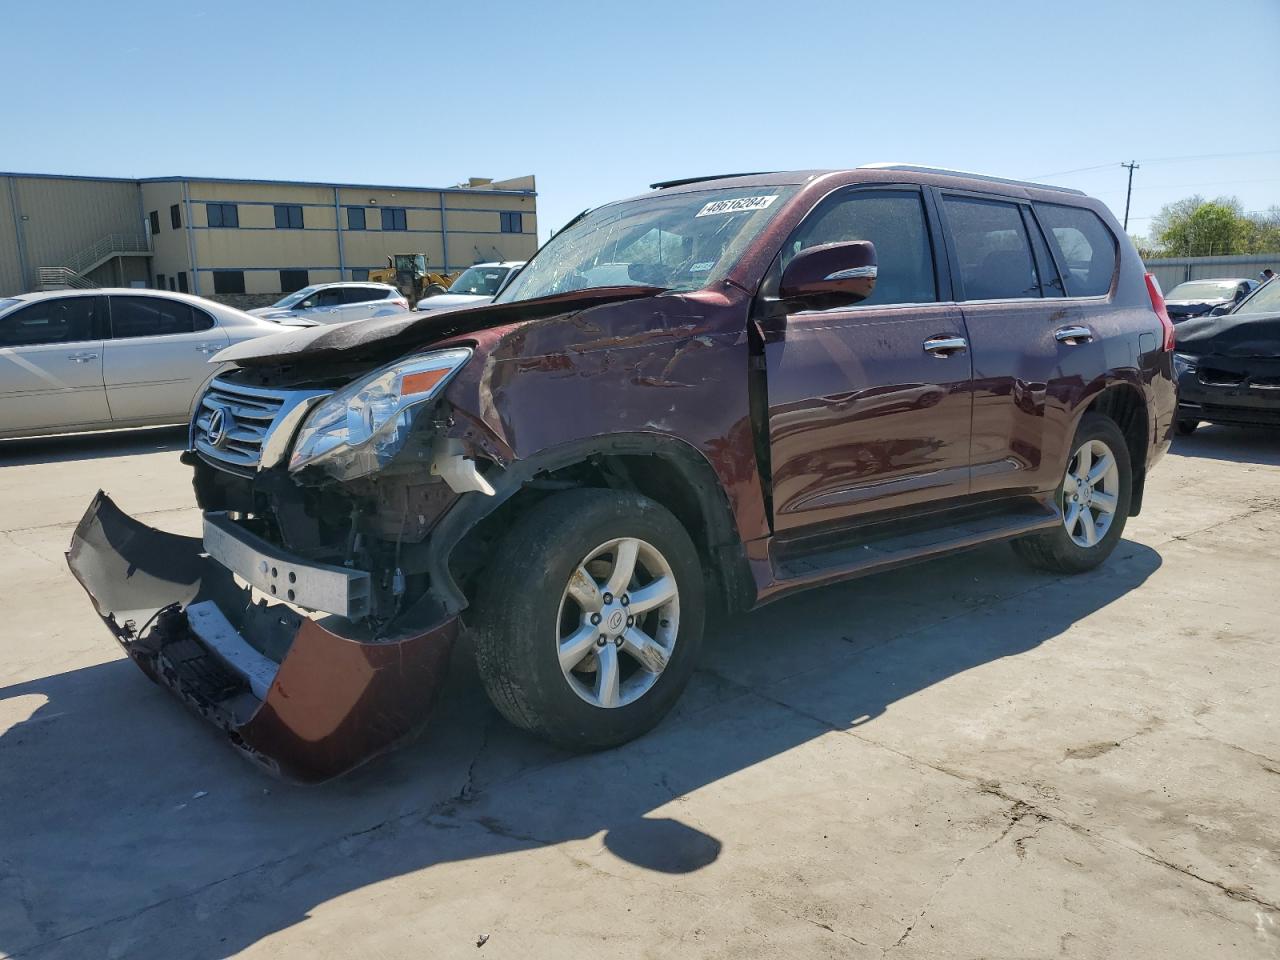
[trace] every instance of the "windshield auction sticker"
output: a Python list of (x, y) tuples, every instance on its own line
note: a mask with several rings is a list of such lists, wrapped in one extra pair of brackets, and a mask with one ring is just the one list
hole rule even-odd
[(774, 196), (767, 196), (747, 197), (715, 201), (707, 203), (694, 217), (699, 217), (722, 214), (728, 214), (765, 209), (778, 198)]

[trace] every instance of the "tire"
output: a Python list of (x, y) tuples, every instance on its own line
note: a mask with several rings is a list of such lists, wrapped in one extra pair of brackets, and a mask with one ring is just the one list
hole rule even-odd
[[(1014, 541), (1012, 545), (1016, 554), (1032, 566), (1053, 572), (1073, 574), (1091, 570), (1107, 559), (1120, 541), (1129, 512), (1132, 490), (1132, 466), (1125, 438), (1115, 422), (1101, 414), (1089, 413), (1083, 418), (1073, 441), (1066, 476), (1058, 492), (1064, 520), (1053, 529)], [(1079, 454), (1088, 444), (1092, 466), (1095, 470), (1102, 461), (1099, 444), (1106, 446), (1114, 461), (1114, 474), (1108, 471), (1099, 477), (1096, 489), (1091, 488), (1087, 499), (1078, 491), (1078, 484), (1066, 482), (1077, 468)], [(1111, 519), (1100, 537), (1097, 532), (1104, 513), (1109, 513)], [(1099, 510), (1097, 503), (1110, 502), (1115, 508), (1110, 511)], [(1092, 524), (1094, 542), (1090, 545), (1081, 542), (1091, 538), (1085, 522)], [(1073, 505), (1078, 511), (1076, 520), (1071, 522)], [(1104, 502), (1098, 494), (1114, 499)], [(1072, 500), (1073, 492), (1082, 499)]]
[[(684, 527), (661, 505), (636, 493), (599, 489), (580, 489), (551, 495), (524, 514), (499, 544), (475, 591), (473, 641), (479, 674), (492, 704), (511, 722), (559, 746), (580, 750), (607, 748), (629, 741), (651, 729), (675, 704), (695, 667), (703, 634), (705, 586), (699, 554)], [(635, 575), (622, 597), (609, 594), (609, 577), (623, 577), (616, 564), (628, 551), (620, 541), (636, 545)], [(675, 596), (636, 615), (628, 614), (631, 592), (636, 594), (635, 606), (658, 603), (671, 587), (662, 577), (674, 580)], [(596, 586), (597, 594), (576, 574), (579, 570)]]
[(1175, 425), (1176, 433), (1180, 436), (1188, 436), (1194, 433), (1199, 425), (1199, 421), (1187, 420), (1178, 420)]

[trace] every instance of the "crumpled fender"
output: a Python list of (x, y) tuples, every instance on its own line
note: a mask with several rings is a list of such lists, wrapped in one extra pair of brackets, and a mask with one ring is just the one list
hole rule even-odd
[[(188, 706), (223, 730), (236, 747), (280, 777), (307, 784), (344, 774), (417, 730), (427, 719), (446, 674), (449, 659), (459, 624), (429, 595), (377, 633), (364, 636), (356, 624), (312, 621), (286, 606), (256, 603), (224, 567), (203, 554), (201, 540), (156, 530), (124, 514), (105, 493), (98, 492), (76, 529), (66, 556), (71, 571), (89, 595), (100, 617), (128, 654), (149, 677), (174, 692)], [(185, 611), (192, 603), (213, 600), (232, 626), (258, 649), (286, 651), (263, 701), (190, 630)]]

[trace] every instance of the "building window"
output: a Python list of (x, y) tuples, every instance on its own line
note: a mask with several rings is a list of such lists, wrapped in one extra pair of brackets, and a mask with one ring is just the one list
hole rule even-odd
[(352, 281), (368, 281), (369, 277), (369, 269), (365, 268), (353, 268), (350, 272)]
[(361, 207), (347, 207), (348, 229), (354, 231), (366, 229), (366, 213), (365, 208)]
[(522, 212), (500, 212), (500, 218), (501, 224), (500, 228), (502, 233), (523, 233)]
[(303, 208), (299, 205), (274, 205), (275, 227), (281, 229), (304, 229)]
[(208, 227), (239, 228), (238, 215), (238, 208), (236, 204), (216, 203), (206, 203)]
[(176, 282), (175, 278), (171, 275), (168, 279), (168, 289), (173, 292), (177, 292)]
[(173, 204), (170, 208), (170, 213), (171, 225), (173, 229), (180, 229), (182, 224), (179, 204)]
[(306, 269), (285, 269), (280, 271), (280, 292), (285, 293), (291, 293), (309, 285), (309, 275)]
[(149, 214), (150, 229), (153, 236), (158, 235), (160, 228), (160, 221), (158, 211), (151, 211)]
[(181, 271), (177, 274), (178, 290), (181, 292), (189, 292), (187, 274), (185, 271)]
[(214, 284), (214, 292), (218, 294), (245, 294), (245, 285), (244, 270), (214, 270), (213, 274)]
[(157, 274), (155, 280), (154, 289), (165, 290), (166, 288), (166, 278), (164, 274)]
[(406, 219), (406, 212), (404, 208), (381, 208), (382, 229), (385, 231), (403, 231), (407, 230)]

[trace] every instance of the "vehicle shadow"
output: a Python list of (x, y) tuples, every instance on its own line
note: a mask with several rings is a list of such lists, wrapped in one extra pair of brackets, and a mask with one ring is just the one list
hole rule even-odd
[(0, 688), (0, 951), (17, 957), (172, 956), (178, 930), (186, 958), (226, 957), (305, 920), (316, 907), (346, 893), (443, 863), (473, 860), (598, 836), (611, 855), (658, 874), (688, 874), (716, 861), (725, 841), (679, 819), (670, 801), (838, 730), (875, 723), (891, 704), (958, 674), (1032, 650), (1142, 584), (1162, 563), (1156, 551), (1126, 540), (1103, 569), (1068, 580), (1026, 570), (1000, 546), (809, 593), (724, 622), (708, 638), (701, 667), (674, 713), (652, 733), (622, 748), (590, 755), (567, 755), (511, 728), (487, 705), (466, 647), (459, 651), (431, 728), (421, 739), (325, 787), (300, 788), (270, 780), (123, 658)]
[(1174, 455), (1263, 465), (1280, 466), (1280, 428), (1242, 427), (1213, 424), (1202, 424), (1192, 435), (1185, 437), (1176, 437), (1169, 453)]
[(78, 434), (55, 435), (32, 438), (0, 440), (0, 467), (82, 461), (112, 458), (154, 452), (177, 452), (184, 448), (187, 438), (187, 426), (168, 426)]

